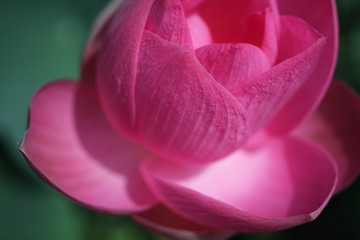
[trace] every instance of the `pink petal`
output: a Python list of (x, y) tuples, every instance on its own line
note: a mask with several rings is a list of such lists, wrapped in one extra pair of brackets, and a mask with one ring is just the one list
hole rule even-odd
[(180, 216), (175, 213), (162, 204), (159, 204), (146, 211), (142, 212), (132, 215), (135, 220), (140, 220), (141, 222), (145, 221), (149, 223), (164, 227), (192, 232), (221, 232), (221, 230), (207, 226), (202, 225)]
[(241, 44), (210, 44), (196, 50), (196, 54), (197, 58), (204, 67), (214, 78), (216, 80), (231, 92), (232, 90), (245, 81), (249, 80), (261, 74), (270, 68), (270, 64), (266, 55), (258, 48), (252, 45), (243, 43)]
[(279, 140), (269, 139), (257, 146), (250, 146), (231, 155), (222, 160), (203, 167), (181, 165), (158, 159), (146, 162), (142, 166), (143, 173), (154, 194), (169, 208), (181, 216), (191, 219), (196, 222), (230, 231), (255, 232), (275, 231), (295, 226), (312, 220), (320, 213), (333, 193), (337, 178), (336, 167), (328, 154), (316, 145), (304, 140), (293, 138)]
[(252, 131), (255, 131), (267, 124), (297, 91), (306, 80), (315, 67), (325, 45), (325, 38), (321, 36), (312, 29), (304, 22), (300, 19), (293, 17), (281, 17), (281, 25), (282, 29), (281, 36), (289, 41), (285, 49), (292, 49), (291, 52), (279, 50), (279, 57), (288, 58), (272, 68), (258, 77), (250, 81), (246, 81), (236, 89), (233, 93), (247, 110), (248, 116), (247, 120), (252, 124)]
[(135, 220), (140, 224), (146, 228), (153, 232), (155, 232), (172, 240), (222, 240), (226, 240), (230, 238), (234, 233), (211, 233), (213, 232), (205, 233), (197, 233), (190, 231), (175, 229), (167, 227), (145, 220), (147, 219), (138, 218), (138, 217), (133, 220)]
[(166, 41), (147, 31), (144, 33), (139, 60), (136, 90), (136, 105), (138, 113), (138, 138), (146, 147), (159, 154), (170, 159), (189, 162), (204, 163), (218, 159), (237, 149), (242, 143), (247, 133), (245, 118), (242, 107), (235, 98), (209, 75), (190, 52), (184, 48)]
[(193, 51), (193, 46), (187, 22), (184, 11), (180, 2), (180, 0), (155, 0), (155, 1), (151, 9), (149, 17), (146, 25), (146, 29), (156, 34), (160, 37), (173, 43), (175, 43), (185, 47), (191, 51)]
[(277, 59), (277, 63), (280, 63), (290, 58), (299, 54), (307, 49), (316, 42), (319, 38), (324, 37), (321, 35), (309, 25), (301, 19), (296, 17), (289, 16), (285, 16), (280, 18), (280, 26), (281, 28), (279, 42), (279, 47)]
[(257, 32), (253, 29), (249, 29), (248, 21), (250, 16), (257, 12), (262, 12), (268, 8), (275, 11), (276, 15), (276, 2), (267, 0), (256, 0), (252, 1), (244, 0), (230, 0), (224, 1), (212, 0), (208, 0), (200, 4), (196, 10), (206, 22), (211, 32), (214, 43), (237, 43), (246, 42), (250, 31)]
[(97, 66), (96, 77), (100, 99), (106, 114), (109, 120), (116, 130), (130, 137), (134, 137), (136, 117), (135, 100), (135, 92), (137, 65), (140, 46), (146, 22), (154, 0), (145, 1), (141, 0), (125, 1), (112, 19), (104, 35), (99, 51), (99, 57)]
[(187, 14), (193, 11), (194, 9), (195, 8), (200, 4), (206, 0), (181, 0), (181, 3), (183, 7), (186, 14)]
[(248, 23), (249, 29), (249, 33), (246, 41), (259, 47), (263, 50), (270, 60), (273, 65), (277, 57), (278, 47), (279, 27), (279, 18), (277, 14), (267, 8), (264, 12), (259, 13), (255, 13), (249, 17)]
[[(318, 1), (304, 0), (300, 1), (294, 0), (278, 0), (280, 14), (286, 14), (298, 16), (306, 21), (324, 36), (327, 38), (327, 43), (323, 53), (315, 70), (293, 98), (277, 116), (269, 127), (269, 130), (274, 134), (282, 134), (290, 131), (304, 119), (312, 113), (316, 108), (324, 95), (333, 75), (338, 49), (338, 23), (335, 2), (334, 0), (316, 0)], [(295, 26), (293, 29), (296, 30)]]
[(145, 150), (117, 135), (109, 125), (100, 107), (94, 90), (84, 85), (80, 85), (73, 81), (62, 80), (48, 84), (39, 90), (31, 102), (30, 111), (30, 126), (24, 138), (20, 149), (27, 159), (32, 168), (47, 182), (61, 192), (79, 203), (98, 210), (114, 213), (126, 213), (140, 211), (153, 205), (156, 201), (145, 185), (137, 166), (148, 154)]
[(188, 220), (181, 217), (162, 205), (158, 205), (144, 213), (141, 213), (137, 215), (133, 215), (132, 218), (139, 223), (150, 230), (156, 232), (173, 240), (224, 240), (229, 238), (234, 233), (219, 232), (219, 230), (215, 230), (210, 228), (203, 227), (199, 228), (201, 225)]
[(198, 13), (195, 13), (187, 17), (188, 24), (190, 33), (192, 40), (194, 49), (207, 45), (212, 43), (212, 39), (210, 30), (206, 23)]
[(296, 129), (296, 133), (306, 137), (315, 141), (324, 147), (331, 154), (335, 161), (339, 170), (339, 178), (336, 191), (339, 191), (349, 185), (358, 175), (360, 171), (360, 153), (359, 149), (360, 137), (360, 100), (358, 96), (345, 85), (334, 80), (327, 94), (317, 110), (311, 117)]

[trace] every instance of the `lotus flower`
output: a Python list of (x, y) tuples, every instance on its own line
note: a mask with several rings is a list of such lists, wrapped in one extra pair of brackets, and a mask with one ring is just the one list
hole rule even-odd
[(20, 148), (31, 167), (48, 183), (65, 195), (84, 206), (107, 213), (131, 215), (135, 220), (148, 228), (176, 239), (222, 239), (235, 232), (270, 232), (293, 227), (315, 219), (335, 193), (346, 187), (360, 171), (360, 153), (357, 148), (360, 137), (360, 99), (343, 84), (332, 79), (338, 49), (338, 33), (335, 1), (329, 0), (231, 0), (227, 1), (211, 0), (129, 0), (112, 2), (99, 17), (86, 45), (82, 60), (80, 81), (63, 79), (47, 84), (36, 93), (30, 105), (30, 123)]

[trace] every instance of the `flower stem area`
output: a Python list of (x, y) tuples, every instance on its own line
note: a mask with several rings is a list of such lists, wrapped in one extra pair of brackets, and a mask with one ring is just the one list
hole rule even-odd
[[(132, 221), (130, 217), (103, 214), (86, 209), (69, 200), (40, 180), (31, 170), (17, 149), (17, 143), (25, 131), (28, 105), (35, 91), (50, 80), (65, 77), (79, 78), (78, 67), (82, 49), (91, 26), (97, 14), (106, 4), (108, 0), (38, 0), (34, 1), (22, 0), (2, 0), (0, 10), (0, 146), (0, 239), (27, 240), (39, 239), (66, 240), (166, 240), (168, 239), (151, 233)], [(319, 217), (312, 222), (292, 229), (273, 233), (251, 234), (236, 234), (229, 240), (245, 240), (324, 239), (360, 239), (359, 225), (360, 221), (360, 179), (358, 178), (350, 187), (333, 198)], [(337, 0), (338, 13), (340, 24), (340, 48), (335, 77), (342, 79), (360, 95), (360, 0)]]

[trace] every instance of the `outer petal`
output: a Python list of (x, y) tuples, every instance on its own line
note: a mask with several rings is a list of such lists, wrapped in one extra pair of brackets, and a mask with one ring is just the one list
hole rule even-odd
[(136, 101), (138, 112), (138, 120), (137, 124), (138, 138), (144, 145), (153, 151), (169, 159), (190, 162), (202, 163), (216, 160), (230, 153), (239, 147), (247, 135), (247, 130), (243, 108), (235, 98), (209, 75), (191, 53), (186, 49), (162, 39), (152, 33), (145, 31), (140, 52), (136, 91)]
[(178, 0), (152, 0), (148, 1), (128, 1), (121, 7), (109, 26), (99, 51), (98, 67), (96, 73), (99, 92), (101, 101), (109, 120), (118, 131), (130, 138), (137, 141), (137, 112), (135, 100), (136, 77), (138, 69), (138, 57), (144, 29), (146, 29), (153, 32), (165, 40), (170, 41), (185, 47), (191, 51), (193, 49), (190, 35), (184, 13), (181, 5)]
[(175, 165), (159, 159), (144, 163), (142, 168), (150, 187), (163, 203), (178, 214), (199, 223), (230, 231), (253, 232), (273, 231), (292, 227), (314, 219), (327, 203), (335, 188), (337, 176), (336, 168), (329, 155), (316, 145), (301, 139), (290, 138), (281, 140), (269, 139), (257, 146), (249, 146), (243, 150), (239, 151), (220, 161), (204, 167), (199, 167), (180, 165)]
[(317, 110), (312, 116), (295, 130), (297, 134), (304, 136), (317, 142), (327, 149), (334, 158), (339, 170), (339, 180), (337, 186), (337, 191), (341, 190), (354, 180), (354, 178), (360, 173), (360, 153), (359, 149), (360, 137), (360, 99), (356, 94), (343, 84), (334, 80), (327, 94)]
[(100, 107), (94, 90), (73, 81), (58, 81), (41, 88), (31, 102), (30, 111), (30, 125), (21, 145), (20, 150), (34, 169), (44, 180), (67, 196), (84, 205), (102, 211), (114, 213), (126, 213), (139, 211), (147, 208), (156, 202), (144, 183), (138, 169), (138, 164), (148, 154), (142, 148), (129, 142), (116, 134), (107, 122)]
[(327, 43), (323, 53), (315, 70), (312, 74), (292, 99), (277, 116), (269, 127), (269, 130), (274, 134), (282, 134), (290, 131), (300, 123), (304, 118), (312, 113), (320, 102), (325, 93), (328, 86), (332, 78), (336, 61), (338, 48), (338, 23), (335, 2), (334, 0), (316, 0), (318, 1), (304, 0), (300, 1), (294, 0), (277, 0), (278, 2), (280, 14), (286, 14), (298, 16), (306, 21), (324, 36), (327, 38)]
[[(197, 227), (202, 226), (198, 224), (183, 218), (172, 212), (172, 211), (161, 205), (157, 206), (147, 212), (136, 215), (132, 215), (133, 219), (145, 227), (162, 235), (168, 237), (173, 240), (224, 240), (229, 238), (233, 233), (227, 233), (219, 232), (215, 230), (207, 228), (202, 227), (202, 229), (196, 228)], [(191, 228), (184, 231), (184, 225), (185, 225)]]
[(136, 219), (140, 219), (160, 226), (187, 231), (196, 232), (220, 232), (222, 230), (211, 227), (199, 224), (178, 215), (169, 209), (165, 205), (159, 204), (148, 210), (134, 215), (132, 216)]
[(279, 56), (283, 61), (258, 77), (245, 82), (239, 85), (237, 89), (232, 92), (247, 110), (248, 114), (248, 120), (252, 125), (252, 131), (255, 131), (267, 124), (281, 109), (298, 90), (314, 69), (325, 45), (325, 38), (321, 36), (300, 19), (293, 17), (281, 17), (282, 37), (287, 40), (282, 48), (291, 49), (291, 51), (279, 51)]
[(96, 74), (96, 78), (100, 99), (108, 119), (117, 130), (127, 135), (134, 138), (134, 134), (136, 121), (135, 92), (137, 64), (139, 51), (143, 33), (151, 8), (153, 4), (154, 0), (135, 0), (125, 2), (113, 18), (103, 37), (99, 51), (99, 55)]

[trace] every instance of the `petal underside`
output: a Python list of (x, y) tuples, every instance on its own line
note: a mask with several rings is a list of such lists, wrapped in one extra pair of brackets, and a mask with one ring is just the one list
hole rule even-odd
[(153, 192), (160, 200), (164, 204), (177, 214), (198, 223), (229, 231), (252, 232), (264, 232), (280, 230), (298, 225), (314, 219), (321, 211), (327, 203), (334, 191), (337, 178), (337, 170), (328, 153), (316, 145), (305, 140), (294, 138), (288, 138), (283, 140), (269, 139), (258, 146), (250, 146), (233, 154), (222, 160), (203, 167), (197, 167), (171, 163), (165, 160), (156, 159), (142, 164), (143, 174)]
[(360, 137), (360, 100), (358, 96), (344, 84), (336, 80), (334, 80), (327, 94), (315, 113), (295, 130), (296, 134), (306, 137), (318, 143), (326, 149), (332, 156), (336, 163), (339, 170), (339, 178), (336, 191), (340, 191), (350, 184), (358, 175), (360, 171), (360, 153), (359, 149)]
[(107, 121), (101, 109), (95, 92), (91, 87), (69, 80), (61, 80), (46, 85), (38, 91), (31, 102), (30, 111), (30, 125), (21, 145), (20, 150), (24, 155), (33, 169), (48, 183), (70, 198), (81, 204), (97, 210), (112, 213), (131, 213), (146, 209), (153, 205), (156, 201), (145, 184), (139, 172), (138, 165), (148, 154), (143, 148), (128, 141), (115, 133)]
[(131, 215), (134, 220), (150, 230), (156, 232), (173, 240), (224, 240), (228, 238), (235, 233), (220, 231), (216, 229), (202, 226), (202, 225), (195, 223), (176, 214), (169, 209), (162, 205), (159, 205), (145, 212), (135, 215)]

